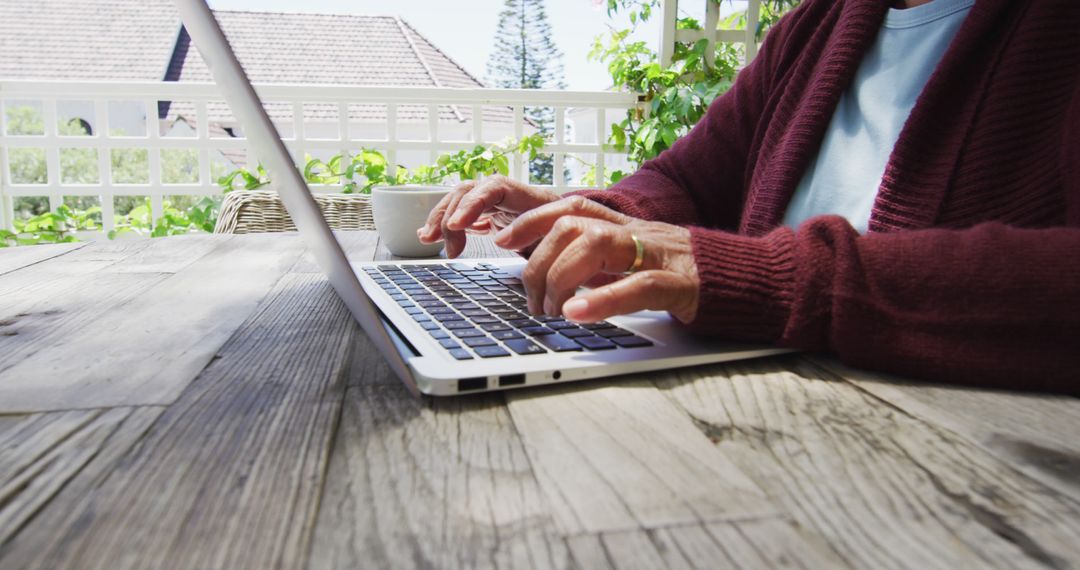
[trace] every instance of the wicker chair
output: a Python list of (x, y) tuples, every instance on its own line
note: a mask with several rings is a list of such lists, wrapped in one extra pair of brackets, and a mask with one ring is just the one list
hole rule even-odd
[[(226, 195), (214, 232), (222, 234), (238, 234), (295, 231), (295, 225), (289, 216), (276, 192), (255, 190), (251, 191), (237, 190)], [(315, 194), (314, 198), (322, 210), (325, 218), (333, 230), (375, 230), (371, 209), (370, 196), (363, 194)]]

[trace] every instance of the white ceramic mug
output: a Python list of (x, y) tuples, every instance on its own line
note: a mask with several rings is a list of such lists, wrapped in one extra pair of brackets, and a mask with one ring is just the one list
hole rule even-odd
[(401, 185), (403, 186), (377, 186), (372, 188), (372, 203), (374, 222), (382, 242), (393, 255), (404, 257), (428, 257), (437, 256), (443, 247), (442, 243), (422, 244), (417, 236), (417, 231), (426, 221), (430, 212), (446, 194), (454, 188), (447, 186)]

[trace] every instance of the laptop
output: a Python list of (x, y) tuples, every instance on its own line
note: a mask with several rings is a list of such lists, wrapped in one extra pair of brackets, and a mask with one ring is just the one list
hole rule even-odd
[(525, 261), (512, 259), (394, 261), (386, 263), (350, 263), (332, 232), (213, 15), (204, 0), (176, 0), (183, 23), (201, 53), (223, 95), (246, 132), (252, 148), (275, 181), (280, 197), (304, 240), (336, 292), (396, 375), (415, 393), (439, 396), (517, 388), (766, 356), (790, 351), (774, 347), (726, 343), (691, 335), (665, 312), (644, 311), (581, 326), (558, 318), (529, 315), (520, 278)]

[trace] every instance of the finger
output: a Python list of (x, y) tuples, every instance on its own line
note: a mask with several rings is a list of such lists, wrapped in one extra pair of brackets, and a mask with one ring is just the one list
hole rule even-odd
[(465, 231), (469, 233), (480, 234), (489, 234), (493, 228), (491, 220), (486, 217), (482, 217), (469, 226), (465, 228)]
[(550, 267), (563, 252), (569, 246), (584, 232), (587, 223), (599, 223), (586, 218), (564, 217), (557, 222), (549, 233), (537, 246), (529, 257), (529, 261), (522, 273), (522, 280), (526, 290), (529, 311), (533, 314), (550, 313), (556, 313), (556, 307), (544, 306), (547, 276)]
[(508, 249), (519, 249), (529, 245), (547, 234), (558, 219), (564, 216), (572, 216), (598, 219), (617, 224), (624, 224), (629, 222), (631, 218), (580, 196), (572, 196), (533, 209), (521, 215), (510, 225), (498, 233), (495, 238), (496, 245)]
[(624, 274), (598, 273), (586, 281), (583, 285), (583, 287), (590, 288), (596, 288), (604, 286), (624, 278)]
[(425, 243), (433, 243), (442, 237), (441, 232), (442, 222), (448, 208), (454, 197), (465, 193), (472, 189), (475, 184), (475, 181), (466, 181), (459, 185), (451, 192), (444, 196), (430, 212), (424, 226), (416, 232), (420, 240)]
[(484, 212), (493, 209), (503, 201), (507, 192), (507, 186), (502, 179), (486, 178), (475, 185), (475, 187), (462, 198), (457, 207), (449, 216), (447, 227), (454, 230), (461, 230), (475, 222)]
[(547, 273), (545, 292), (545, 308), (550, 307), (557, 313), (568, 299), (574, 295), (578, 287), (584, 284), (598, 274), (621, 273), (634, 262), (635, 247), (629, 232), (621, 226), (593, 221), (579, 238), (569, 245), (552, 264)]
[[(455, 258), (464, 250), (466, 239), (465, 231), (452, 231), (447, 226), (448, 215), (443, 215), (441, 226), (441, 230), (445, 245), (446, 254), (448, 258)], [(455, 193), (454, 197), (451, 201), (447, 208), (447, 213), (452, 213), (465, 193)]]
[(627, 314), (643, 310), (666, 310), (686, 321), (693, 317), (691, 304), (695, 294), (692, 284), (675, 272), (659, 270), (652, 270), (632, 274), (612, 284), (581, 293), (570, 299), (562, 306), (562, 312), (567, 319), (577, 322), (596, 322), (613, 316)]

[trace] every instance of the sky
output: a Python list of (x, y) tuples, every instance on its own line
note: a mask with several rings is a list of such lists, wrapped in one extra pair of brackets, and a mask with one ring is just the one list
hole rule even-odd
[[(483, 81), (498, 22), (498, 15), (505, 0), (470, 0), (459, 2), (446, 0), (208, 0), (213, 9), (295, 12), (340, 13), (400, 16), (473, 75)], [(594, 37), (606, 31), (610, 24), (618, 28), (629, 27), (625, 17), (614, 20), (607, 18), (605, 2), (594, 0), (547, 0), (546, 5), (554, 41), (562, 52), (567, 89), (576, 90), (600, 90), (610, 86), (610, 78), (603, 63), (586, 61)], [(647, 28), (642, 30), (641, 38), (655, 45), (658, 41), (658, 28), (655, 21)]]

